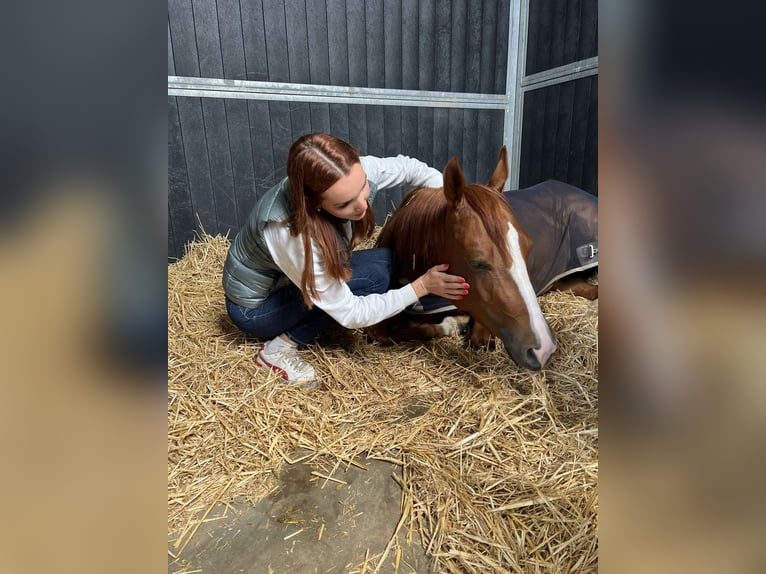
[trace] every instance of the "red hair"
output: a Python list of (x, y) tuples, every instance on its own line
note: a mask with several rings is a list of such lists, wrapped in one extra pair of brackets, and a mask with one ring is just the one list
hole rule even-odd
[(342, 228), (344, 222), (319, 208), (322, 194), (342, 177), (347, 176), (352, 166), (360, 162), (358, 153), (349, 143), (328, 134), (315, 133), (302, 136), (291, 145), (287, 161), (287, 172), (292, 213), (288, 220), (291, 236), (302, 235), (305, 256), (300, 288), (307, 307), (312, 308), (310, 297), (317, 297), (314, 275), (312, 239), (316, 242), (322, 254), (329, 275), (339, 281), (346, 281), (351, 278), (350, 258), (353, 247), (373, 233), (375, 225), (373, 210), (368, 208), (363, 219), (352, 223), (353, 234), (350, 243), (346, 238)]

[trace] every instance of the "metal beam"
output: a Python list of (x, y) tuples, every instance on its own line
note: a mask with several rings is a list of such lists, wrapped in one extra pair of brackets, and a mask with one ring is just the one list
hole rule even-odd
[(168, 76), (168, 95), (195, 97), (291, 101), (371, 105), (479, 109), (506, 109), (507, 101), (506, 95), (450, 92), (386, 89), (252, 81)]
[(585, 77), (598, 74), (598, 56), (557, 67), (524, 77), (521, 85), (524, 91), (532, 90)]

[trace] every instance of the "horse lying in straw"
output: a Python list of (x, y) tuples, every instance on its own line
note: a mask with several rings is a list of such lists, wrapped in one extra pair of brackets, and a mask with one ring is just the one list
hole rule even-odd
[(453, 315), (436, 324), (433, 318), (405, 313), (369, 328), (372, 338), (384, 344), (403, 339), (427, 339), (453, 333), (459, 324), (472, 346), (482, 347), (489, 344), (493, 336), (499, 338), (512, 359), (520, 366), (535, 370), (543, 369), (558, 345), (538, 305), (537, 296), (552, 289), (568, 290), (592, 300), (598, 296), (598, 286), (590, 283), (584, 275), (597, 267), (597, 199), (574, 186), (551, 180), (520, 191), (501, 192), (509, 174), (507, 152), (504, 146), (488, 185), (467, 184), (456, 157), (451, 159), (444, 170), (444, 187), (413, 189), (384, 226), (376, 246), (393, 249), (401, 267), (395, 271), (402, 282), (412, 281), (433, 265), (449, 262), (449, 272), (463, 276), (471, 286), (469, 294), (450, 307)]

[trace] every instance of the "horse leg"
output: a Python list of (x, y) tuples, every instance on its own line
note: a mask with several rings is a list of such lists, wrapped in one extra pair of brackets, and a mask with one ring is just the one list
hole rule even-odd
[(367, 328), (367, 332), (373, 340), (384, 346), (390, 345), (397, 341), (414, 340), (423, 341), (446, 336), (460, 335), (465, 331), (470, 320), (470, 315), (450, 315), (438, 323), (419, 321), (399, 316), (392, 318)]
[(468, 340), (469, 346), (473, 348), (493, 348), (495, 340), (490, 331), (483, 325), (475, 321), (474, 322), (471, 329), (470, 336)]
[(589, 282), (584, 278), (580, 277), (566, 277), (556, 282), (551, 286), (550, 290), (564, 291), (568, 291), (577, 296), (590, 300), (594, 300), (598, 298), (598, 284), (593, 284)]
[(396, 328), (396, 324), (400, 322), (399, 316), (395, 316), (374, 325), (365, 328), (365, 332), (367, 336), (368, 340), (375, 342), (382, 346), (389, 346), (393, 345), (395, 341), (392, 339), (391, 334)]

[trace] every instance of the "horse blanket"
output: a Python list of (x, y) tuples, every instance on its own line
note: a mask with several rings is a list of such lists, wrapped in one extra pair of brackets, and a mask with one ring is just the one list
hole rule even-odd
[(544, 292), (555, 282), (567, 276), (598, 266), (598, 202), (597, 197), (566, 183), (554, 180), (549, 180), (527, 188), (503, 192), (504, 196), (511, 206), (521, 227), (533, 242), (527, 265), (531, 282), (538, 295)]

